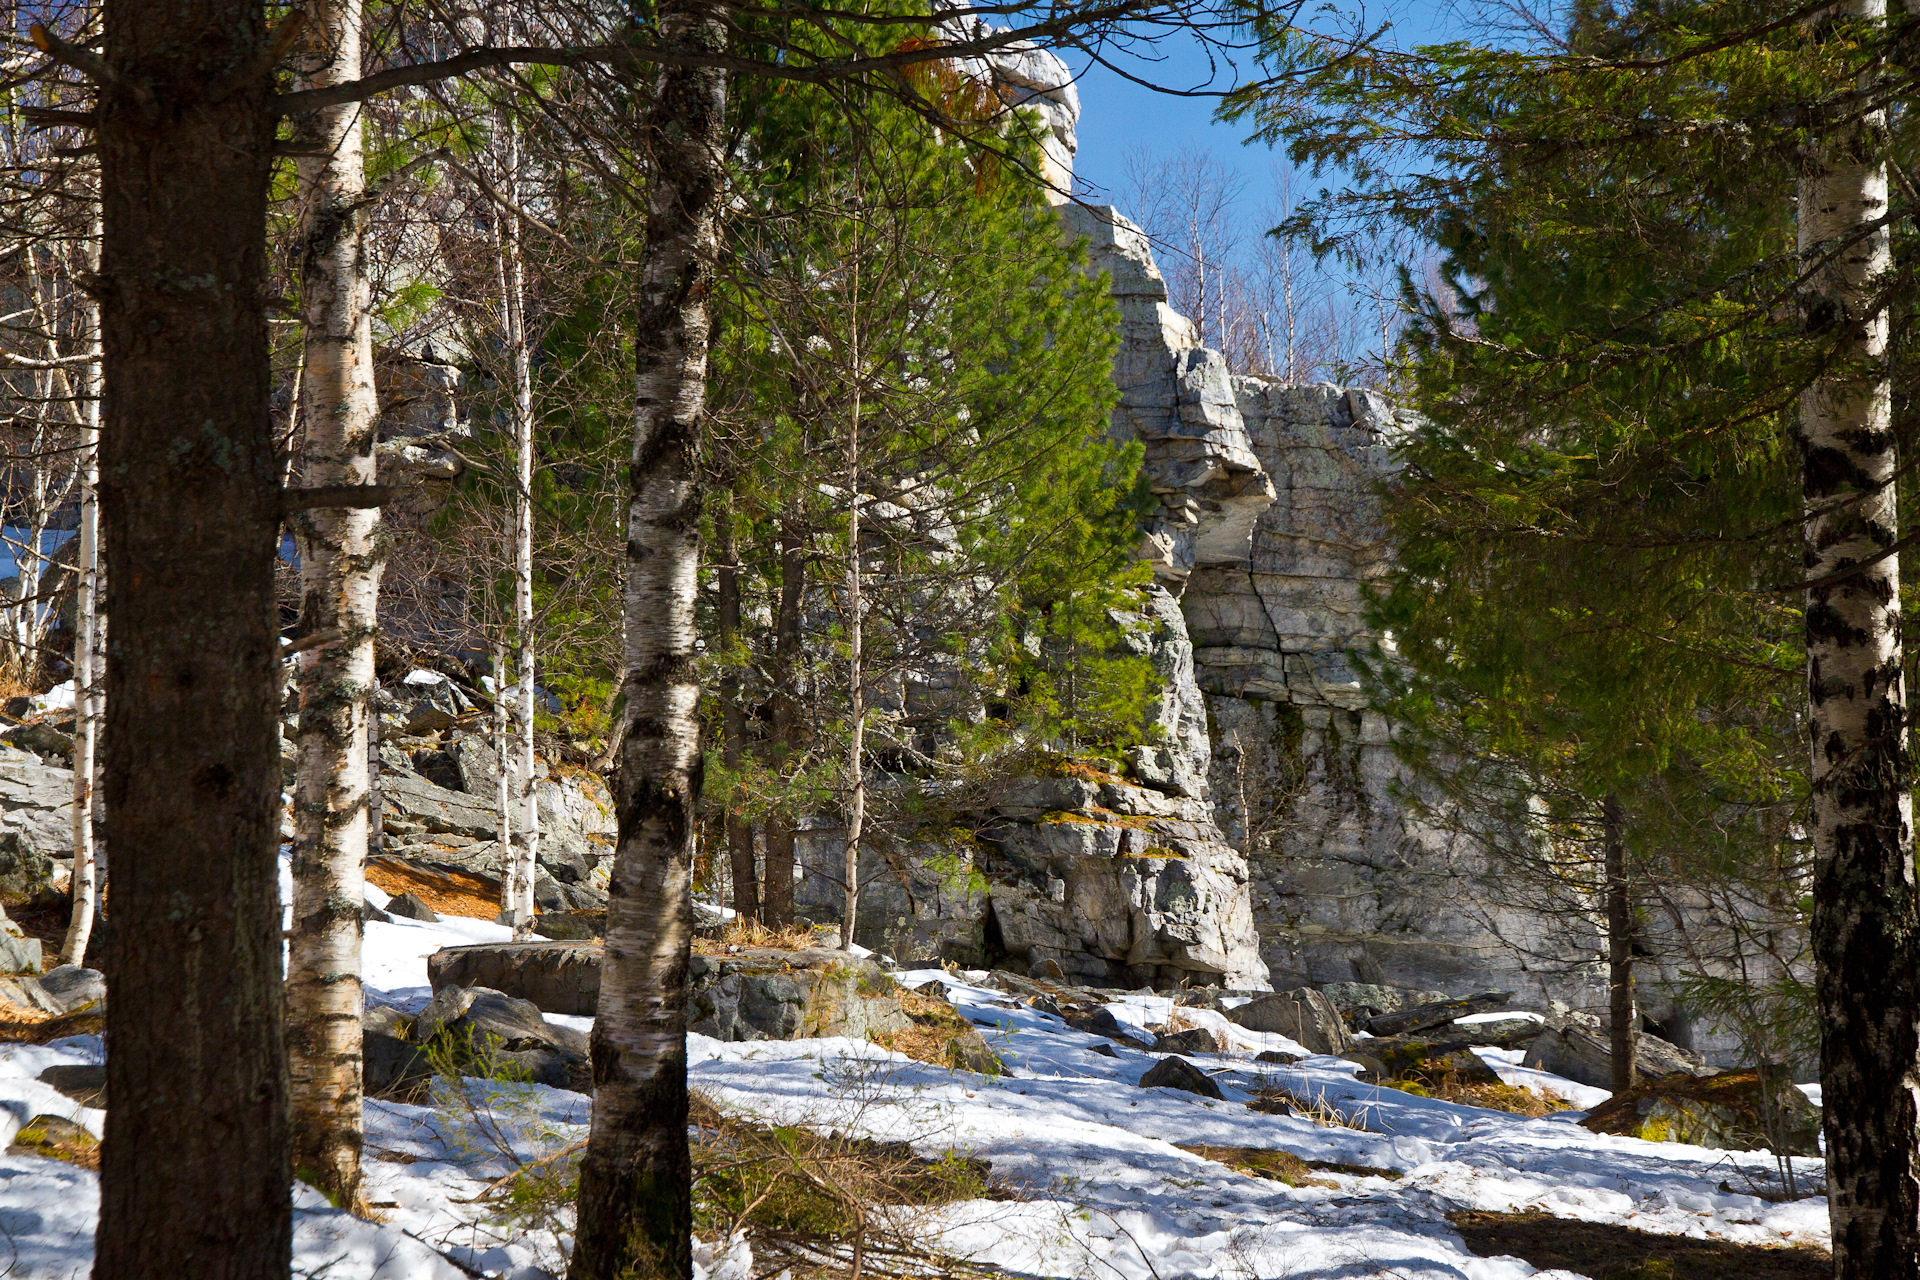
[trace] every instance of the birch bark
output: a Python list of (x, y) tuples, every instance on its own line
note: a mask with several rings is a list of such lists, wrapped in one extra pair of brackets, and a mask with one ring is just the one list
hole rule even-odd
[[(378, 509), (318, 508), (299, 513), (291, 522), (301, 559), (301, 634), (339, 630), (341, 640), (299, 654), (297, 760), (294, 795), (293, 904), (287, 979), (287, 1037), (297, 1173), (344, 1206), (358, 1203), (361, 1178), (361, 936), (370, 809), (368, 720), (375, 680), (373, 651), (380, 570)], [(378, 417), (361, 205), (366, 189), (358, 104), (325, 109), (297, 122), (298, 131), (319, 154), (301, 156), (299, 173), (305, 209), (301, 301), (304, 335), (303, 486), (373, 485)], [(361, 0), (314, 0), (298, 69), (303, 86), (322, 87), (359, 78), (361, 65)]]
[[(520, 766), (518, 774), (520, 833), (511, 848), (513, 861), (503, 922), (512, 926), (517, 940), (532, 936), (539, 832), (536, 781), (535, 716), (536, 703), (532, 571), (532, 505), (533, 423), (530, 350), (525, 321), (525, 278), (519, 218), (509, 215), (500, 219), (501, 273), (504, 324), (513, 381), (515, 477), (513, 499), (515, 673), (517, 678)], [(520, 153), (517, 127), (510, 117), (502, 121), (507, 145), (505, 185), (514, 208), (520, 208)]]
[[(72, 837), (74, 850), (70, 921), (59, 956), (62, 964), (84, 965), (99, 895), (93, 820), (96, 750), (101, 707), (99, 679), (104, 644), (99, 621), (98, 457), (101, 380), (98, 304), (90, 303), (86, 309), (87, 338), (93, 358), (86, 368), (82, 389), (80, 450), (81, 488), (77, 558), (77, 585), (74, 669), (76, 722), (73, 755)], [(100, 231), (96, 218), (92, 240), (97, 247)], [(89, 270), (98, 270), (96, 251)]]
[(859, 847), (863, 832), (866, 795), (864, 781), (864, 735), (866, 715), (863, 662), (864, 610), (861, 553), (861, 474), (860, 470), (861, 384), (859, 317), (859, 238), (857, 224), (853, 242), (850, 366), (853, 382), (848, 427), (848, 536), (846, 579), (848, 606), (850, 734), (846, 764), (849, 794), (847, 835), (843, 851), (844, 908), (840, 942), (843, 949), (851, 949), (854, 941), (859, 897)]
[[(635, 323), (636, 384), (624, 617), (625, 734), (616, 784), (619, 842), (610, 891), (600, 1004), (592, 1040), (594, 1107), (588, 1148), (581, 1167), (572, 1280), (611, 1280), (624, 1275), (691, 1276), (691, 1171), (687, 1137), (686, 1023), (691, 939), (692, 842), (700, 781), (693, 615), (698, 577), (696, 454), (703, 405), (719, 213), (724, 199), (726, 75), (717, 68), (685, 66), (662, 70), (642, 124), (644, 144), (653, 160)], [(705, 0), (665, 0), (655, 12), (660, 43), (668, 49), (713, 54), (726, 46), (722, 14)]]
[[(1812, 928), (1821, 1016), (1823, 1105), (1835, 1274), (1845, 1280), (1909, 1280), (1920, 1275), (1920, 980), (1915, 967), (1920, 910), (1916, 910), (1906, 698), (1902, 676), (1899, 559), (1884, 552), (1897, 538), (1896, 451), (1888, 361), (1889, 320), (1881, 294), (1893, 267), (1888, 229), (1871, 225), (1887, 212), (1886, 120), (1878, 111), (1815, 144), (1798, 189), (1798, 244), (1803, 263), (1802, 318), (1807, 334), (1830, 349), (1824, 373), (1801, 394), (1800, 412), (1807, 577), (1806, 614), (1815, 882)], [(1853, 0), (1822, 12), (1813, 22), (1816, 39), (1839, 23), (1885, 23), (1885, 0)]]

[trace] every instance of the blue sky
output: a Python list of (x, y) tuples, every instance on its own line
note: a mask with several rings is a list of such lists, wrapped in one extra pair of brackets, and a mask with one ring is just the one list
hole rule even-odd
[[(1262, 145), (1244, 146), (1245, 128), (1214, 122), (1217, 99), (1173, 97), (1132, 83), (1115, 72), (1094, 66), (1077, 83), (1082, 103), (1076, 173), (1105, 194), (1093, 195), (1093, 203), (1104, 203), (1122, 184), (1127, 152), (1143, 145), (1158, 154), (1203, 147), (1242, 173), (1250, 194), (1268, 191), (1270, 166), (1286, 159)], [(1235, 69), (1223, 66), (1209, 85), (1209, 63), (1198, 42), (1165, 40), (1153, 49), (1158, 61), (1133, 59), (1120, 62), (1132, 75), (1174, 88), (1232, 88)], [(1400, 0), (1365, 7), (1369, 22), (1392, 21), (1395, 42), (1413, 44), (1447, 38), (1453, 6), (1450, 0)], [(1251, 77), (1255, 70), (1249, 58), (1238, 74)]]

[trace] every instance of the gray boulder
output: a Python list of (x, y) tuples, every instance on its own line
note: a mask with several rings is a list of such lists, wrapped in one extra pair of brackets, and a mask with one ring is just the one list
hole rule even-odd
[(1221, 1050), (1219, 1043), (1211, 1031), (1204, 1028), (1195, 1028), (1160, 1035), (1151, 1048), (1151, 1052), (1162, 1054), (1218, 1054)]
[(386, 909), (388, 915), (429, 923), (438, 922), (440, 917), (415, 894), (408, 892), (391, 899)]
[(1419, 1004), (1447, 1000), (1446, 992), (1417, 990), (1363, 982), (1334, 982), (1320, 984), (1320, 988), (1343, 1014), (1357, 1027), (1373, 1017), (1394, 1012)]
[(1449, 1038), (1466, 1039), (1477, 1045), (1489, 1045), (1504, 1048), (1513, 1048), (1530, 1042), (1542, 1034), (1545, 1024), (1539, 1019), (1515, 1016), (1490, 1021), (1465, 1024), (1455, 1021), (1440, 1032)]
[(370, 1096), (408, 1099), (416, 1097), (432, 1077), (432, 1068), (424, 1048), (411, 1040), (411, 1020), (389, 1006), (368, 1006), (363, 1014), (363, 1089)]
[(1376, 1036), (1407, 1035), (1442, 1027), (1461, 1017), (1511, 1007), (1512, 991), (1489, 991), (1467, 996), (1424, 1003), (1371, 1018), (1363, 1029)]
[(440, 786), (411, 771), (382, 769), (380, 781), (384, 815), (418, 823), (424, 832), (454, 834), (476, 839), (490, 839), (498, 835), (497, 816), (492, 805), (484, 799)]
[(1352, 1037), (1338, 1011), (1326, 994), (1312, 988), (1301, 987), (1276, 995), (1262, 996), (1228, 1013), (1229, 1020), (1251, 1031), (1282, 1035), (1294, 1040), (1313, 1053), (1337, 1055), (1347, 1052), (1353, 1044)]
[(37, 939), (25, 937), (12, 922), (0, 917), (0, 975), (27, 975), (40, 973), (42, 968), (42, 943)]
[(1141, 1088), (1169, 1088), (1224, 1101), (1224, 1096), (1216, 1083), (1202, 1071), (1183, 1058), (1173, 1056), (1164, 1058), (1144, 1074), (1138, 1083)]
[(441, 1036), (449, 1037), (449, 1051), (462, 1068), (511, 1070), (538, 1084), (587, 1091), (588, 1038), (576, 1030), (549, 1024), (533, 1004), (487, 988), (443, 987), (414, 1020), (411, 1042), (425, 1047)]
[(106, 999), (107, 991), (104, 975), (98, 970), (67, 964), (55, 968), (39, 978), (39, 986), (57, 1002), (61, 1013), (72, 1012), (89, 1005), (103, 1004)]
[[(1598, 1088), (1612, 1088), (1611, 1048), (1604, 1036), (1571, 1025), (1543, 1032), (1530, 1042), (1522, 1064)], [(1704, 1076), (1712, 1074), (1698, 1055), (1643, 1032), (1636, 1039), (1635, 1068), (1642, 1079), (1655, 1080), (1674, 1075)]]
[(840, 1035), (864, 1041), (871, 1032), (888, 1033), (907, 1029), (912, 1024), (892, 995), (894, 982), (874, 963), (836, 951), (812, 949), (791, 952), (769, 949), (744, 949), (724, 955), (695, 955), (692, 961), (689, 1030), (727, 1042)]
[(568, 940), (536, 941), (479, 944), (441, 949), (428, 958), (429, 980), (436, 992), (447, 987), (485, 987), (527, 1001), (544, 1012), (589, 1017), (597, 1013), (600, 984), (601, 945), (595, 942)]

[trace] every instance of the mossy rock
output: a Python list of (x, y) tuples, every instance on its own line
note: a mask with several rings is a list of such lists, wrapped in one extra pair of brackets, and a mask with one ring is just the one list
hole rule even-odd
[(1725, 1072), (1709, 1077), (1670, 1076), (1615, 1094), (1580, 1123), (1593, 1132), (1638, 1137), (1653, 1142), (1675, 1142), (1722, 1150), (1782, 1150), (1788, 1155), (1819, 1155), (1820, 1113), (1782, 1070)]

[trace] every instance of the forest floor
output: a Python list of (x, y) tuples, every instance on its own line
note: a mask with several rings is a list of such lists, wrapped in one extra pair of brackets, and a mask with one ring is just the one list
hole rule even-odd
[[(909, 1060), (846, 1038), (728, 1044), (691, 1036), (690, 1084), (716, 1112), (746, 1123), (909, 1144), (919, 1163), (958, 1155), (990, 1165), (991, 1190), (975, 1198), (873, 1208), (877, 1228), (866, 1271), (1116, 1280), (1362, 1280), (1424, 1280), (1810, 1278), (1826, 1267), (1826, 1200), (1784, 1198), (1773, 1157), (1595, 1135), (1578, 1126), (1579, 1110), (1531, 1119), (1361, 1084), (1351, 1062), (1316, 1056), (1286, 1066), (1255, 1064), (1244, 1053), (1196, 1057), (1224, 1100), (1136, 1084), (1161, 1058), (1084, 1033), (983, 984), (985, 976), (927, 970), (896, 975), (909, 986), (937, 980), (1010, 1068), (993, 1078)], [(570, 1214), (563, 1197), (567, 1155), (514, 1175), (583, 1141), (591, 1103), (585, 1096), (531, 1084), (470, 1080), (437, 1090), (429, 1105), (368, 1101), (367, 1194), (378, 1222), (350, 1217), (304, 1186), (296, 1189), (296, 1276), (322, 1280), (452, 1280), (473, 1275), (527, 1280), (560, 1273)], [(98, 1177), (73, 1163), (13, 1152), (0, 1157), (0, 1276), (68, 1279), (89, 1272)], [(425, 958), (441, 946), (504, 939), (507, 930), (476, 919), (367, 925), (368, 999), (413, 1010), (428, 998)], [(83, 1106), (35, 1078), (49, 1066), (100, 1063), (101, 1038), (83, 1034), (43, 1044), (0, 1044), (0, 1138), (41, 1114), (68, 1118), (98, 1135), (105, 1111)], [(757, 1280), (779, 1270), (740, 1242), (701, 1247), (700, 1271), (712, 1280)], [(1593, 1106), (1605, 1093), (1517, 1067), (1508, 1053), (1482, 1053), (1506, 1081)], [(1126, 1026), (1165, 1021), (1172, 1009), (1166, 997), (1119, 995), (1109, 1007)], [(1283, 1090), (1305, 1106), (1285, 1116), (1247, 1105)], [(844, 1248), (837, 1264), (826, 1254), (798, 1271), (846, 1274)], [(1799, 1159), (1796, 1178), (1818, 1186), (1820, 1161)], [(1199, 1025), (1224, 1017), (1182, 1008)], [(550, 1018), (586, 1030), (590, 1018)]]

